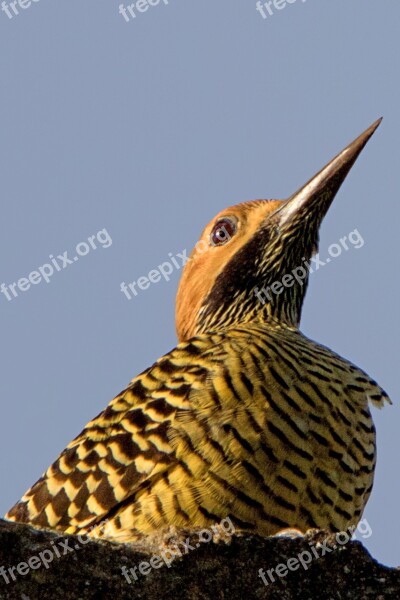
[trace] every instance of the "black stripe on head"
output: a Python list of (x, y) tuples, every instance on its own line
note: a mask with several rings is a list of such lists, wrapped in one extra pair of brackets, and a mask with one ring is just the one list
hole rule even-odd
[(221, 273), (218, 275), (214, 284), (204, 303), (207, 308), (204, 314), (212, 314), (223, 306), (227, 308), (232, 305), (232, 299), (242, 292), (249, 291), (260, 285), (267, 246), (270, 239), (271, 231), (266, 228), (260, 230), (245, 244), (239, 249), (227, 264)]

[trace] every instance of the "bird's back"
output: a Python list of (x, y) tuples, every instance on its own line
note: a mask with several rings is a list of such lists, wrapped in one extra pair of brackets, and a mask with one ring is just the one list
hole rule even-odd
[(66, 449), (44, 475), (8, 513), (7, 518), (73, 533), (78, 531), (125, 541), (170, 525), (181, 527), (206, 527), (229, 516), (237, 529), (252, 530), (267, 536), (287, 527), (306, 529), (313, 527), (342, 530), (359, 520), (371, 490), (375, 463), (375, 432), (369, 410), (369, 400), (380, 405), (387, 396), (366, 374), (331, 351), (287, 327), (250, 324), (219, 333), (198, 336), (178, 346), (135, 379)]

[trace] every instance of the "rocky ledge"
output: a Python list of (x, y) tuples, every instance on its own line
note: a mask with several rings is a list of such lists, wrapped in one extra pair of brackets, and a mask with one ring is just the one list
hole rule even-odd
[(396, 600), (400, 599), (400, 570), (383, 567), (372, 558), (360, 542), (347, 540), (319, 531), (309, 531), (305, 537), (280, 536), (265, 538), (254, 535), (239, 535), (230, 532), (227, 526), (218, 529), (188, 532), (168, 530), (155, 537), (144, 538), (134, 544), (117, 544), (75, 536), (63, 536), (0, 520), (0, 600), (53, 600), (58, 597), (67, 600), (162, 600), (166, 598), (176, 600), (249, 600), (253, 599), (306, 600)]

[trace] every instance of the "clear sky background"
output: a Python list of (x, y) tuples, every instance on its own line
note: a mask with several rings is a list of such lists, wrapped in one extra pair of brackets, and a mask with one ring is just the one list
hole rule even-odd
[(129, 301), (120, 290), (121, 281), (132, 282), (196, 242), (204, 225), (219, 211), (232, 203), (255, 198), (287, 197), (380, 115), (385, 119), (348, 177), (324, 222), (321, 233), (321, 257), (330, 245), (357, 227), (365, 242), (361, 249), (351, 248), (311, 277), (302, 320), (302, 331), (362, 367), (387, 390), (395, 404), (373, 412), (378, 434), (378, 461), (374, 490), (365, 514), (374, 534), (365, 542), (371, 553), (386, 565), (400, 565), (399, 400), (399, 158), (400, 124), (399, 47), (400, 3), (396, 0), (380, 3), (370, 0), (297, 0), (263, 19), (250, 0), (169, 0), (128, 21), (118, 12), (119, 0), (63, 1), (38, 0), (12, 18), (0, 11), (0, 152), (1, 188), (0, 283), (10, 285), (66, 251), (74, 258), (76, 245), (105, 228), (113, 244), (92, 250), (45, 282), (38, 283), (12, 300), (0, 293), (1, 360), (0, 511), (3, 515), (52, 462), (61, 450), (132, 378), (175, 345), (174, 299), (180, 272), (175, 270), (169, 282), (159, 281)]

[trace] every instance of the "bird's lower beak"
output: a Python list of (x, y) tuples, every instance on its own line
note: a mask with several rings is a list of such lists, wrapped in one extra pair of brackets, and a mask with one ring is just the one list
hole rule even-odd
[(308, 223), (313, 225), (317, 231), (335, 196), (344, 180), (364, 147), (379, 125), (382, 119), (379, 119), (334, 158), (328, 164), (287, 200), (283, 206), (277, 210), (278, 227), (281, 231), (287, 228), (293, 230), (297, 225), (302, 228)]

